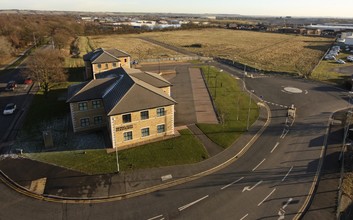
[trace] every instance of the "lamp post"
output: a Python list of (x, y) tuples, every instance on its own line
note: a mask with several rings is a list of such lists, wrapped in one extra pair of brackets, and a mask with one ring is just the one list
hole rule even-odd
[[(216, 100), (217, 92), (217, 77), (219, 73), (218, 72), (215, 77), (215, 98)], [(223, 69), (222, 68), (219, 72), (221, 73), (222, 71), (223, 73)]]
[(249, 130), (249, 126), (250, 114), (251, 101), (251, 97), (252, 93), (250, 91), (249, 100), (248, 112), (247, 121), (247, 126), (246, 130), (248, 131)]
[(247, 74), (246, 69), (246, 64), (244, 64), (244, 72), (243, 85), (243, 91), (244, 91), (246, 86), (245, 82), (245, 78)]
[(116, 155), (116, 159), (117, 173), (121, 172), (120, 171), (119, 162), (118, 155), (118, 151), (116, 146), (115, 148)]

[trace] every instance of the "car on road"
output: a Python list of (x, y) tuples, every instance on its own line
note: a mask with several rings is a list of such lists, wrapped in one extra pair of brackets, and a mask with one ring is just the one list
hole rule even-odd
[(353, 62), (353, 56), (351, 55), (346, 58), (348, 60), (346, 61)]
[(10, 91), (14, 91), (14, 90), (17, 86), (16, 82), (14, 81), (9, 81), (5, 89), (5, 90)]
[(16, 109), (16, 104), (12, 103), (10, 103), (6, 105), (4, 110), (3, 111), (3, 115), (10, 115), (14, 113)]
[(339, 59), (335, 61), (340, 64), (345, 64), (345, 61), (341, 60), (343, 59)]
[(32, 84), (33, 82), (33, 80), (29, 77), (28, 77), (24, 80), (24, 84)]

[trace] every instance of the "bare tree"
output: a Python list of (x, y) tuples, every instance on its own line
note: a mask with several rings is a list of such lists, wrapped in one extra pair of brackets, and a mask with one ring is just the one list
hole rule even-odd
[(32, 55), (31, 55), (28, 61), (27, 68), (23, 73), (24, 75), (32, 77), (36, 81), (40, 83), (40, 86), (46, 96), (50, 90), (56, 83), (63, 82), (67, 80), (67, 75), (63, 67), (64, 59), (60, 54), (58, 50), (50, 49), (42, 49), (37, 51)]

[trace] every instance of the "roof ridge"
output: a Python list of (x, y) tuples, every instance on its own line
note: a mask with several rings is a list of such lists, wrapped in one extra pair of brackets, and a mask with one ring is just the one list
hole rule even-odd
[[(141, 80), (136, 78), (137, 77), (130, 76), (135, 83), (136, 84), (156, 94), (173, 102), (178, 103), (175, 100), (161, 89), (154, 86)], [(149, 87), (153, 88), (153, 90), (149, 88)], [(147, 85), (149, 86), (144, 86)], [(156, 90), (158, 91), (153, 91)]]
[[(165, 83), (171, 84), (168, 80), (164, 79), (165, 78), (160, 75), (156, 73), (146, 71), (143, 73), (145, 73), (151, 76), (160, 81), (167, 82)], [(156, 77), (153, 75), (157, 75), (161, 77)], [(143, 72), (142, 70), (141, 72)]]

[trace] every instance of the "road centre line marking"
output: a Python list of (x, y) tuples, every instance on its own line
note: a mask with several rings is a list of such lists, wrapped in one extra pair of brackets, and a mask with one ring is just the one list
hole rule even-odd
[(227, 185), (222, 187), (221, 190), (222, 190), (229, 187), (230, 186), (238, 182), (244, 178), (245, 177), (242, 177), (238, 179), (239, 180), (234, 181), (231, 183)]
[(264, 202), (275, 192), (276, 188), (271, 191), (273, 192), (269, 192), (271, 193), (267, 195), (258, 205), (259, 206)]
[(146, 220), (154, 220), (160, 218), (164, 217), (162, 216), (164, 215), (160, 215), (153, 217)]
[(244, 220), (249, 214), (247, 214), (243, 216), (240, 220)]
[(255, 171), (266, 159), (265, 157), (257, 166), (252, 169), (252, 171)]
[(293, 165), (284, 177), (283, 176), (282, 183), (284, 181), (289, 174), (293, 168)]
[(279, 144), (279, 143), (278, 141), (271, 151), (271, 153), (276, 149)]
[(195, 200), (195, 201), (185, 205), (178, 208), (179, 211), (181, 211), (199, 202), (209, 197), (209, 195), (207, 195), (197, 200)]

